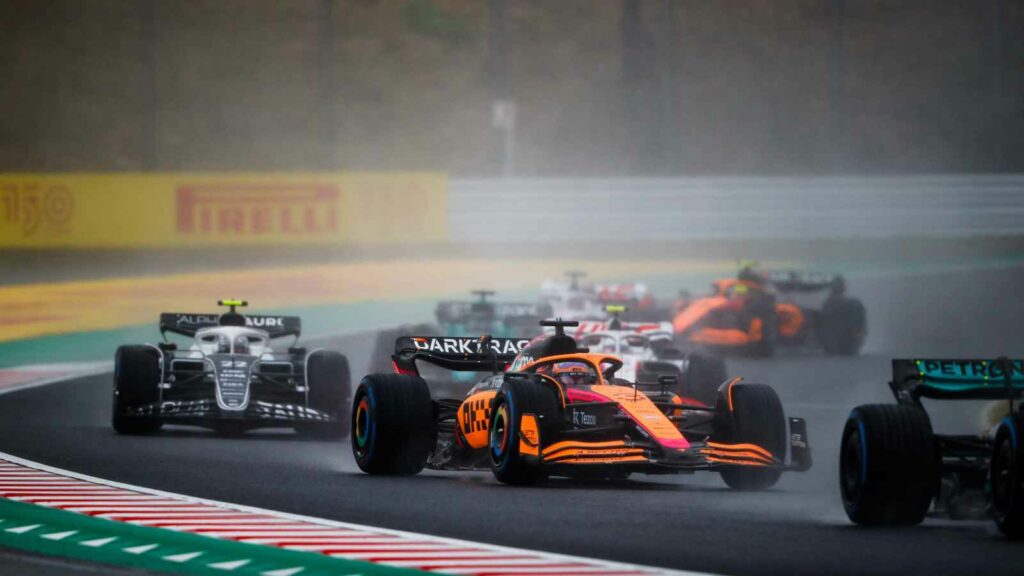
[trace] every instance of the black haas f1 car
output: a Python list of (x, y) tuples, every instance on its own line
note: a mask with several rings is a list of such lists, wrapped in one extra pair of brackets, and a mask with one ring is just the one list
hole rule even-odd
[[(662, 393), (649, 394), (615, 376), (623, 361), (614, 355), (591, 353), (563, 331), (576, 322), (546, 321), (541, 325), (555, 328), (556, 334), (535, 341), (489, 338), (399, 337), (393, 359), (397, 374), (368, 374), (356, 390), (353, 407), (351, 441), (357, 465), (368, 474), (416, 474), (425, 467), (443, 470), (491, 470), (500, 483), (529, 485), (550, 476), (623, 479), (632, 473), (662, 474), (714, 470), (734, 489), (764, 489), (775, 484), (784, 470), (807, 470), (811, 464), (804, 420), (785, 417), (777, 394), (767, 385), (746, 383), (737, 378), (722, 383), (713, 407), (667, 392), (675, 383), (673, 377), (664, 377)], [(463, 398), (431, 398), (431, 386), (420, 375), (416, 364), (424, 362), (455, 371), (492, 371)]]
[[(338, 352), (318, 349), (311, 351), (295, 346), (301, 333), (301, 322), (298, 317), (239, 314), (235, 308), (248, 305), (244, 300), (225, 300), (217, 303), (230, 309), (222, 314), (163, 313), (160, 317), (160, 331), (165, 340), (158, 344), (120, 346), (115, 355), (112, 426), (118, 433), (139, 434), (156, 432), (164, 423), (201, 426), (232, 434), (260, 427), (290, 427), (301, 433), (328, 438), (341, 438), (348, 431), (349, 403), (351, 396), (350, 373), (347, 359)], [(273, 352), (271, 340), (292, 336), (295, 340), (285, 353)], [(193, 338), (186, 351), (166, 339), (167, 333)]]
[[(1002, 533), (1014, 538), (1024, 538), (1024, 412), (1018, 403), (1024, 391), (1024, 360), (990, 360), (893, 359), (891, 388), (897, 400), (897, 405), (874, 404), (858, 406), (851, 413), (845, 425), (840, 450), (840, 488), (845, 511), (854, 523), (866, 525), (905, 525), (921, 523), (929, 510), (958, 519), (991, 514)], [(934, 433), (928, 413), (923, 409), (922, 398), (952, 400), (990, 400), (987, 411), (991, 427), (977, 435), (943, 435)]]
[(713, 295), (693, 299), (683, 293), (677, 303), (673, 326), (677, 341), (718, 354), (731, 353), (770, 357), (778, 347), (799, 347), (816, 343), (829, 355), (853, 355), (859, 353), (866, 335), (867, 325), (865, 308), (859, 299), (847, 296), (843, 276), (799, 271), (760, 272), (744, 267), (736, 278), (721, 279), (713, 283)]

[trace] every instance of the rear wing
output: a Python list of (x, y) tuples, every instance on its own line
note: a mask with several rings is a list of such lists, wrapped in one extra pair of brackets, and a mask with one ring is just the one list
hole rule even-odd
[(493, 338), (413, 336), (403, 336), (396, 340), (395, 353), (392, 357), (396, 369), (401, 373), (417, 374), (416, 361), (422, 360), (451, 371), (499, 371), (512, 362), (521, 350), (529, 345), (530, 339), (500, 338)]
[[(159, 327), (161, 334), (172, 333), (188, 337), (194, 336), (199, 329), (220, 326), (220, 314), (192, 313), (162, 313), (160, 316)], [(253, 315), (245, 314), (245, 326), (266, 331), (271, 339), (290, 336), (298, 338), (301, 334), (301, 319), (295, 316)]]
[(771, 271), (764, 274), (765, 280), (777, 290), (784, 293), (799, 292), (807, 293), (828, 290), (837, 293), (845, 292), (845, 280), (841, 275), (837, 274), (792, 270), (781, 270), (779, 271)]
[(896, 359), (892, 361), (893, 379), (890, 385), (899, 403), (918, 403), (919, 398), (995, 400), (1002, 399), (1019, 399), (1024, 393), (1024, 360), (998, 358), (994, 359)]

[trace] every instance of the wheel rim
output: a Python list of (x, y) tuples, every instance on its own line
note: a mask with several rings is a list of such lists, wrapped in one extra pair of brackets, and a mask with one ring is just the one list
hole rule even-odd
[(858, 501), (866, 469), (862, 438), (859, 423), (846, 437), (841, 454), (842, 480), (841, 484), (844, 502), (850, 506)]
[(506, 403), (502, 403), (497, 409), (494, 416), (489, 434), (490, 436), (490, 445), (492, 458), (495, 463), (500, 463), (508, 449), (509, 435), (509, 417)]
[(992, 467), (992, 492), (993, 508), (998, 516), (1005, 516), (1012, 505), (1013, 479), (1013, 450), (1009, 440), (1005, 439), (995, 451)]
[(368, 398), (365, 395), (360, 401), (357, 406), (354, 422), (355, 432), (354, 436), (361, 455), (368, 443), (370, 434), (371, 423), (370, 416), (370, 410)]

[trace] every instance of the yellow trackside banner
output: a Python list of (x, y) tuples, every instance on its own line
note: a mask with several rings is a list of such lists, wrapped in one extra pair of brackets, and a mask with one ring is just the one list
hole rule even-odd
[(163, 248), (223, 245), (339, 245), (440, 242), (448, 240), (446, 175), (429, 173), (172, 173), (156, 174), (0, 174), (0, 248)]

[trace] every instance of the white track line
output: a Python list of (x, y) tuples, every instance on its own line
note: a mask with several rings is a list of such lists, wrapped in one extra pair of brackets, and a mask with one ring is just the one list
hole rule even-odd
[[(100, 375), (106, 373), (112, 373), (113, 369), (113, 361), (96, 362), (94, 367), (84, 368), (71, 374), (68, 374), (12, 386), (0, 389), (0, 395), (3, 395), (15, 392), (57, 383), (79, 378)], [(22, 367), (10, 367), (10, 369), (18, 369)]]

